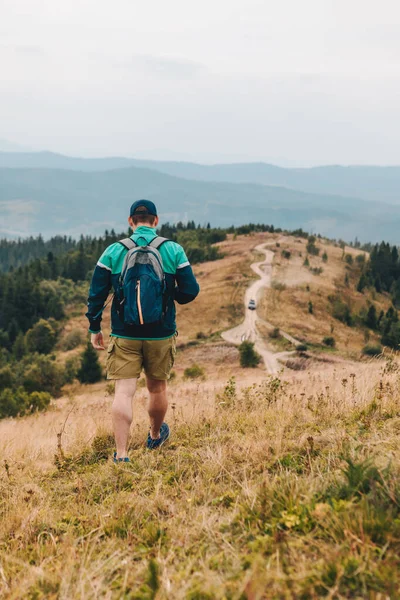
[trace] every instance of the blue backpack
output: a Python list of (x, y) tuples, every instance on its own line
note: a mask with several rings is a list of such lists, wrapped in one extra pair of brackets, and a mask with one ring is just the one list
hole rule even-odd
[(125, 257), (119, 281), (118, 297), (120, 306), (120, 316), (126, 325), (140, 326), (159, 323), (163, 321), (166, 308), (166, 286), (162, 260), (159, 250), (160, 246), (168, 240), (157, 235), (148, 245), (140, 246), (129, 237), (119, 241), (128, 251)]

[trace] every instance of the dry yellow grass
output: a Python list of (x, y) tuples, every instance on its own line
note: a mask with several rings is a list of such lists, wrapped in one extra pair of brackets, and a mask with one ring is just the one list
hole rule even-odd
[[(354, 313), (358, 313), (370, 300), (374, 302), (378, 311), (388, 309), (391, 303), (390, 298), (377, 294), (361, 294), (355, 290), (359, 276), (359, 271), (355, 264), (349, 269), (342, 258), (343, 250), (323, 240), (317, 240), (317, 246), (321, 248), (319, 257), (309, 256), (310, 268), (323, 268), (321, 275), (315, 275), (303, 264), (307, 254), (306, 249), (307, 240), (284, 236), (280, 241), (280, 247), (274, 248), (276, 252), (273, 271), (273, 282), (278, 283), (277, 289), (267, 290), (260, 306), (260, 316), (278, 327), (283, 329), (297, 338), (316, 344), (321, 343), (324, 336), (334, 336), (338, 350), (345, 356), (359, 358), (361, 350), (366, 342), (363, 330), (357, 327), (349, 327), (331, 316), (331, 304), (328, 297), (337, 294), (344, 300), (348, 301)], [(345, 252), (350, 254), (355, 258), (361, 251), (347, 246)], [(289, 261), (281, 256), (282, 250), (289, 250), (291, 254)], [(379, 339), (373, 332), (369, 332), (371, 343)], [(344, 286), (346, 272), (349, 276), (350, 286)], [(313, 314), (308, 313), (308, 305), (311, 300), (313, 307)], [(324, 262), (321, 257), (325, 250), (328, 256), (328, 261)]]
[(177, 385), (173, 390), (174, 408), (169, 415), (174, 437), (161, 452), (147, 453), (143, 446), (146, 424), (143, 393), (139, 394), (132, 435), (131, 464), (116, 467), (108, 461), (113, 445), (108, 432), (108, 398), (102, 398), (96, 389), (70, 412), (62, 440), (63, 452), (54, 463), (56, 434), (70, 409), (67, 402), (47, 414), (1, 424), (0, 514), (0, 592), (6, 599), (90, 599), (101, 598), (174, 599), (351, 598), (399, 597), (400, 490), (398, 484), (400, 413), (398, 407), (400, 394), (397, 362), (381, 360), (361, 367), (355, 375), (349, 367), (328, 368), (318, 373), (287, 373), (283, 378), (265, 378), (256, 385), (242, 387), (231, 382), (224, 391), (208, 383)]

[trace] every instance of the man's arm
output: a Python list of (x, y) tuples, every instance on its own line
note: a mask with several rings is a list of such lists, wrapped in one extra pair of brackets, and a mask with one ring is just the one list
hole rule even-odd
[(89, 321), (89, 331), (91, 334), (91, 342), (95, 349), (104, 349), (104, 345), (103, 336), (101, 330), (102, 311), (112, 285), (111, 278), (111, 267), (110, 260), (104, 253), (96, 266), (93, 274), (88, 297), (88, 309), (86, 316)]
[(186, 304), (194, 300), (197, 296), (200, 290), (199, 285), (195, 277), (191, 266), (182, 247), (177, 255), (176, 278), (177, 287), (175, 289), (174, 299), (180, 304)]

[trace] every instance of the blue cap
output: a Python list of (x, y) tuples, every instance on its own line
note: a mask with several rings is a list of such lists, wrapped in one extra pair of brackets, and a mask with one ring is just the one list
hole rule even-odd
[(145, 199), (141, 199), (133, 203), (130, 210), (130, 216), (133, 217), (133, 216), (148, 215), (157, 216), (157, 211), (156, 207), (154, 203), (150, 201)]

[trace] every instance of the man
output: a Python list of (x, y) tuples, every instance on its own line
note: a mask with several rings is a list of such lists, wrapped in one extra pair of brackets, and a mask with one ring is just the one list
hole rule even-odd
[[(105, 350), (101, 324), (101, 315), (111, 287), (115, 290), (111, 311), (112, 332), (108, 348), (107, 365), (107, 378), (115, 381), (115, 395), (112, 407), (112, 417), (116, 446), (113, 462), (129, 462), (127, 451), (130, 427), (132, 420), (132, 400), (135, 394), (137, 381), (143, 368), (149, 393), (149, 407), (150, 429), (146, 445), (151, 450), (159, 447), (169, 438), (169, 427), (164, 421), (168, 405), (166, 384), (173, 366), (176, 349), (175, 301), (183, 305), (194, 300), (199, 292), (199, 287), (183, 248), (175, 242), (158, 238), (156, 230), (159, 221), (155, 204), (148, 200), (139, 200), (132, 205), (128, 222), (133, 230), (131, 238), (111, 245), (104, 251), (95, 268), (90, 288), (87, 314), (92, 345), (97, 350)], [(163, 316), (158, 322), (144, 323), (142, 317), (139, 324), (127, 324), (126, 313), (122, 309), (123, 303), (120, 292), (120, 277), (125, 258), (132, 247), (145, 247), (140, 253), (162, 258), (162, 285), (166, 286), (162, 296)], [(138, 297), (140, 314), (153, 307), (146, 307), (146, 288), (142, 284), (142, 296)], [(151, 247), (160, 243), (156, 251)]]

